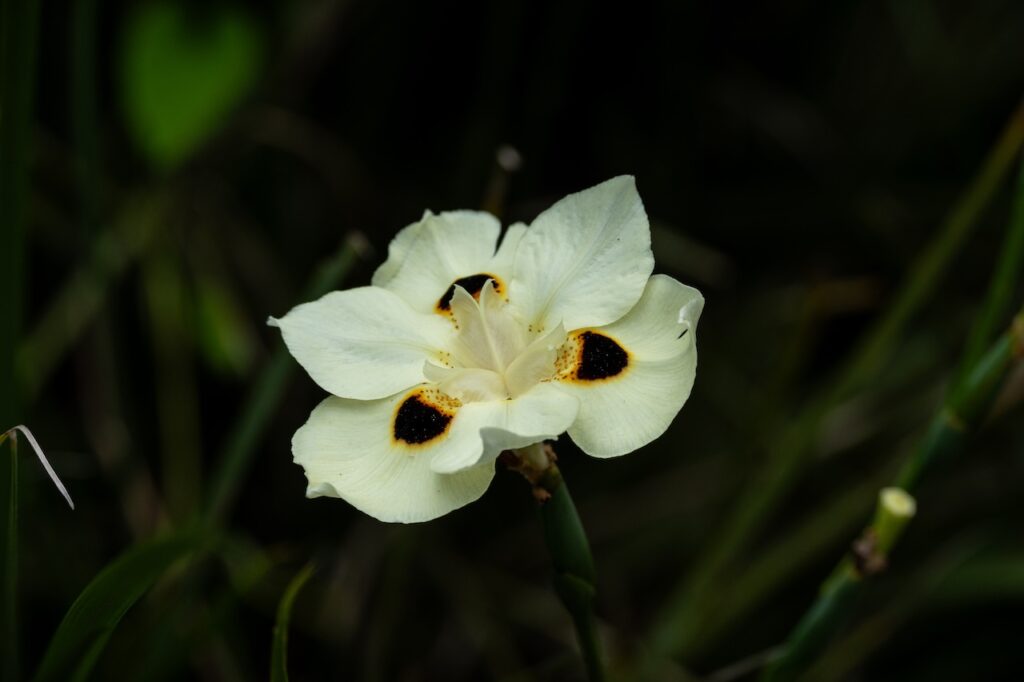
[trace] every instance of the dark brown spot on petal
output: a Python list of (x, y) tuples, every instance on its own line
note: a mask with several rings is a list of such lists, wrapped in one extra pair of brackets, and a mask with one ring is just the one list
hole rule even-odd
[(486, 273), (480, 273), (457, 279), (453, 282), (438, 301), (436, 307), (437, 311), (442, 312), (449, 312), (451, 307), (451, 301), (454, 295), (456, 286), (460, 286), (464, 289), (476, 299), (478, 299), (481, 291), (488, 280), (492, 280), (492, 285), (497, 293), (503, 293), (503, 286), (500, 279), (494, 275)]
[(625, 370), (629, 363), (629, 354), (620, 344), (608, 336), (592, 331), (585, 331), (577, 335), (579, 346), (575, 378), (579, 380), (588, 381), (604, 379), (616, 376)]
[(421, 445), (444, 435), (448, 429), (454, 416), (454, 405), (449, 399), (448, 404), (438, 404), (444, 401), (435, 401), (423, 392), (415, 392), (404, 399), (395, 413), (393, 421), (393, 438), (409, 445)]

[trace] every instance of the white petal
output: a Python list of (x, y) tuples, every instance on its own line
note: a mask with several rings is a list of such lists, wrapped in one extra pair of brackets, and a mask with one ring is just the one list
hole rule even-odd
[(438, 474), (430, 468), (431, 456), (448, 443), (412, 449), (395, 443), (391, 436), (392, 420), (397, 405), (404, 397), (404, 393), (381, 400), (364, 401), (328, 397), (314, 410), (307, 422), (293, 437), (292, 446), (295, 461), (304, 468), (308, 479), (307, 496), (314, 497), (325, 495), (343, 498), (358, 509), (382, 521), (410, 523), (434, 519), (477, 499), (485, 492), (494, 474), (494, 462), (488, 461), (454, 474)]
[(453, 447), (437, 452), (430, 466), (437, 472), (455, 472), (493, 460), (504, 450), (523, 447), (547, 439), (555, 438), (566, 430), (575, 420), (579, 406), (578, 400), (551, 383), (542, 383), (516, 399), (471, 403), (463, 405), (458, 411), (452, 424), (452, 441), (461, 441), (469, 435), (476, 437), (475, 447)]
[(653, 267), (648, 220), (632, 177), (621, 176), (579, 193), (567, 196), (539, 216), (532, 224), (518, 246), (509, 296), (525, 321), (542, 330), (549, 330), (561, 321), (568, 330), (609, 324), (628, 312), (640, 297)]
[(434, 311), (439, 301), (457, 279), (480, 274), (491, 274), (501, 281), (501, 288), (506, 287), (505, 274), (490, 273), (500, 232), (500, 225), (496, 218), (486, 212), (464, 211), (452, 211), (435, 215), (428, 212), (420, 222), (404, 228), (390, 244), (388, 260), (375, 271), (372, 283), (394, 292), (406, 301), (417, 311), (427, 313)]
[(506, 278), (506, 284), (511, 276), (518, 247), (528, 228), (524, 223), (516, 223), (506, 228), (491, 268), (498, 275)]
[(694, 383), (697, 361), (696, 338), (697, 324), (703, 305), (703, 298), (699, 292), (663, 274), (651, 277), (639, 302), (626, 316), (614, 323), (594, 330), (616, 341), (629, 355), (628, 364), (621, 373), (608, 378), (587, 381), (575, 379), (558, 382), (563, 389), (579, 398), (581, 405), (577, 420), (568, 431), (573, 440), (588, 454), (599, 457), (612, 457), (630, 452), (654, 440), (666, 430), (688, 397)]
[(385, 262), (378, 267), (373, 274), (371, 280), (372, 285), (386, 288), (388, 284), (395, 276), (403, 264), (412, 245), (418, 237), (423, 223), (434, 214), (430, 210), (425, 211), (421, 220), (411, 224), (400, 230), (390, 243), (388, 249), (388, 257)]
[(299, 305), (275, 323), (280, 327), (289, 350), (317, 383), (329, 393), (347, 398), (374, 399), (390, 395), (423, 382), (423, 362), (437, 359), (440, 351), (451, 343), (454, 333), (450, 321), (437, 315), (417, 313), (394, 293), (373, 286), (329, 293), (317, 301)]

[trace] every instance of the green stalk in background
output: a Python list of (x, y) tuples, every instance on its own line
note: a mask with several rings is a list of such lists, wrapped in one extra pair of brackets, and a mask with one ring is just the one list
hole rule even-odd
[[(0, 679), (17, 681), (19, 669), (19, 643), (17, 621), (18, 527), (18, 469), (17, 436), (12, 433), (9, 439), (9, 465), (0, 467), (9, 476), (0, 478), (0, 509), (5, 510), (6, 516), (3, 523), (0, 565), (0, 602), (0, 637), (4, 638), (0, 645)], [(0, 444), (8, 438), (8, 434), (1, 434)]]
[(97, 0), (76, 0), (73, 4), (71, 52), (70, 68), (72, 73), (71, 94), (75, 148), (75, 165), (81, 220), (81, 235), (83, 248), (87, 248), (98, 230), (101, 176), (100, 168), (99, 122), (96, 53), (96, 35), (98, 19)]
[[(20, 391), (15, 362), (23, 314), (26, 248), (25, 244), (29, 183), (29, 149), (31, 141), (39, 4), (36, 0), (0, 0), (0, 212), (0, 328), (0, 426), (7, 428), (21, 421)], [(0, 466), (8, 475), (0, 477), (0, 500), (7, 515), (3, 525), (0, 597), (0, 678), (16, 681), (19, 668), (19, 645), (17, 621), (17, 494), (18, 476), (16, 439), (11, 437), (10, 466)]]
[[(819, 654), (850, 610), (865, 578), (881, 570), (892, 546), (898, 537), (905, 519), (913, 515), (912, 503), (895, 504), (884, 496), (880, 499), (875, 521), (825, 583), (818, 598), (797, 625), (787, 641), (783, 654), (769, 665), (761, 679), (765, 682), (782, 682), (796, 679)], [(990, 410), (999, 388), (1013, 366), (1024, 357), (1024, 308), (1011, 327), (973, 367), (962, 384), (951, 391), (943, 408), (937, 413), (919, 448), (908, 463), (899, 480), (900, 489), (912, 490), (938, 462), (962, 451), (969, 434), (976, 430)]]
[[(213, 474), (206, 506), (206, 518), (209, 523), (219, 524), (227, 513), (236, 496), (250, 465), (260, 439), (271, 421), (271, 416), (280, 402), (286, 381), (292, 374), (294, 363), (283, 343), (278, 342), (270, 362), (266, 365), (249, 395), (219, 457)], [(352, 234), (333, 257), (321, 265), (308, 284), (302, 300), (316, 299), (335, 288), (342, 282), (354, 265), (359, 254), (364, 248), (362, 235)]]
[(152, 343), (156, 364), (155, 388), (159, 430), (163, 494), (172, 518), (180, 522), (194, 517), (200, 507), (203, 481), (200, 399), (188, 330), (189, 304), (181, 259), (165, 245), (164, 249), (158, 249), (145, 264), (143, 271), (143, 290), (152, 333)]
[(987, 296), (977, 320), (970, 333), (956, 384), (961, 383), (970, 369), (981, 356), (993, 337), (1002, 326), (1014, 300), (1015, 292), (1024, 271), (1024, 153), (1020, 159), (1018, 175), (1010, 221), (1000, 253), (997, 266), (993, 273)]
[(29, 183), (28, 163), (31, 135), (39, 3), (32, 0), (0, 0), (0, 205), (1, 235), (0, 252), (3, 256), (0, 266), (0, 390), (0, 424), (5, 428), (20, 422), (19, 387), (14, 364), (23, 312), (26, 249), (25, 244)]
[(652, 655), (661, 658), (692, 655), (695, 643), (700, 639), (703, 624), (714, 607), (714, 599), (738, 558), (796, 480), (817, 438), (820, 423), (835, 407), (869, 383), (883, 366), (908, 323), (930, 297), (962, 248), (1011, 168), (1024, 141), (1024, 104), (1015, 111), (972, 183), (956, 203), (940, 231), (915, 263), (894, 300), (880, 320), (872, 327), (831, 383), (810, 400), (805, 408), (772, 439), (760, 470), (753, 477), (724, 526), (714, 533), (715, 542), (709, 551), (699, 555), (697, 564), (669, 596), (651, 634)]

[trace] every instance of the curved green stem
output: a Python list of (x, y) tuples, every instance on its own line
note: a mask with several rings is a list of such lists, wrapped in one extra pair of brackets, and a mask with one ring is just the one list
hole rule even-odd
[(536, 488), (544, 493), (537, 494), (538, 500), (547, 499), (541, 502), (540, 513), (545, 541), (552, 559), (555, 589), (573, 621), (589, 679), (593, 682), (603, 682), (606, 678), (602, 651), (596, 625), (594, 602), (596, 594), (596, 572), (588, 541), (581, 521), (558, 467), (552, 462), (536, 481)]

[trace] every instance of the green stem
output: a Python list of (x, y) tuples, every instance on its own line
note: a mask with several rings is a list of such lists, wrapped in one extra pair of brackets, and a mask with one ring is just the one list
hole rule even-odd
[[(294, 368), (294, 362), (285, 347), (279, 343), (270, 361), (261, 373), (255, 386), (248, 396), (238, 419), (219, 458), (212, 480), (206, 508), (206, 517), (209, 522), (217, 524), (223, 520), (240, 489), (260, 439), (271, 422), (271, 416), (280, 402), (284, 387)], [(337, 253), (317, 270), (304, 293), (304, 300), (318, 298), (334, 288), (343, 280), (355, 263), (358, 249), (350, 238)]]
[(992, 405), (999, 388), (1013, 363), (1020, 358), (1020, 347), (1024, 340), (1021, 330), (1024, 325), (1024, 310), (1016, 319), (1012, 328), (1001, 336), (971, 369), (962, 384), (951, 392), (946, 405), (933, 419), (921, 446), (903, 470), (899, 478), (899, 485), (909, 490), (916, 488), (923, 476), (937, 464), (947, 459), (962, 449), (968, 435), (975, 430)]
[[(962, 385), (953, 389), (900, 477), (900, 487), (907, 490), (915, 488), (923, 477), (939, 463), (962, 450), (969, 434), (977, 429), (993, 404), (998, 389), (1014, 364), (1024, 356), (1024, 308), (1011, 327), (971, 369)], [(777, 682), (796, 679), (817, 656), (848, 614), (864, 580), (882, 566), (902, 527), (892, 531), (888, 516), (878, 513), (874, 522), (865, 533), (861, 542), (873, 543), (867, 558), (856, 549), (844, 558), (824, 585), (818, 598), (800, 621), (788, 639), (783, 654), (769, 665), (761, 679), (765, 682)], [(874, 558), (881, 561), (874, 570), (870, 563)]]
[(969, 336), (956, 383), (962, 383), (967, 372), (981, 356), (993, 337), (1004, 323), (1012, 304), (1016, 288), (1024, 271), (1024, 154), (1020, 160), (1012, 211), (1009, 224), (983, 307)]
[(0, 631), (2, 660), (0, 664), (0, 679), (17, 681), (19, 668), (19, 637), (17, 611), (18, 537), (18, 468), (17, 435), (12, 432), (9, 436), (9, 466), (4, 467), (10, 479), (2, 481), (6, 499), (0, 502), (0, 509), (6, 509), (7, 515), (3, 529), (2, 558), (0, 562), (0, 573), (3, 578), (0, 582), (1, 618)]
[(557, 593), (573, 620), (584, 663), (591, 682), (600, 682), (606, 679), (602, 650), (596, 626), (594, 604), (596, 593), (596, 571), (585, 531), (567, 487), (557, 466), (552, 462), (538, 480), (537, 486), (551, 496), (539, 506), (544, 538), (551, 556), (554, 570), (554, 585)]
[(772, 439), (762, 467), (751, 479), (734, 512), (714, 535), (716, 542), (708, 552), (703, 553), (694, 569), (671, 593), (651, 635), (652, 652), (655, 657), (690, 655), (719, 593), (719, 584), (729, 573), (739, 556), (794, 483), (816, 441), (821, 420), (836, 406), (874, 379), (909, 321), (925, 303), (962, 248), (983, 211), (997, 191), (1024, 142), (1024, 108), (1023, 104), (1015, 112), (972, 183), (957, 202), (937, 235), (912, 268), (897, 296), (884, 315), (869, 331), (850, 358), (824, 390), (820, 391), (794, 419), (787, 420), (781, 434)]
[[(20, 422), (20, 389), (15, 362), (17, 346), (21, 331), (24, 298), (26, 249), (25, 244), (29, 186), (29, 155), (32, 136), (32, 118), (39, 5), (38, 0), (0, 0), (0, 236), (0, 361), (0, 423), (3, 429)], [(0, 644), (0, 655), (5, 652), (6, 644)]]
[[(25, 244), (29, 186), (29, 155), (32, 136), (32, 122), (39, 9), (39, 0), (0, 0), (0, 213), (0, 253), (0, 406), (0, 428), (8, 428), (21, 421), (21, 389), (16, 371), (15, 358), (21, 330), (24, 298), (26, 249)], [(17, 495), (18, 475), (16, 437), (10, 437), (10, 462), (6, 499), (0, 509), (8, 510), (3, 532), (0, 595), (0, 678), (13, 681), (19, 678), (19, 647), (17, 621)]]

